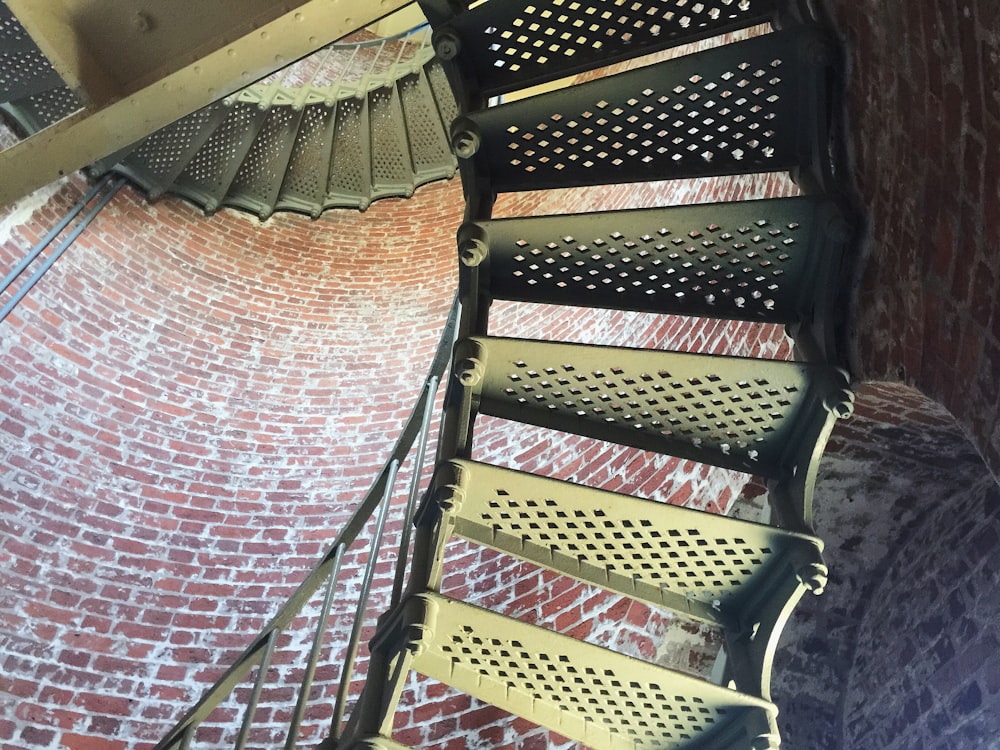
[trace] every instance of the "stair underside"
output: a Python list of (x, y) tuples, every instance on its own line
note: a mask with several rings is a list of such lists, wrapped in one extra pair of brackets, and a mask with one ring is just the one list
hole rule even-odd
[(492, 337), (474, 337), (458, 344), (455, 365), (472, 411), (600, 439), (780, 480), (806, 467), (817, 449), (823, 451), (826, 429), (833, 424), (836, 399), (845, 398), (843, 376), (837, 369), (817, 364)]
[(822, 544), (818, 539), (764, 525), (609, 492), (470, 461), (455, 460), (440, 468), (438, 482), (449, 482), (439, 493), (445, 507), (444, 522), (458, 535), (609, 590), (734, 630), (759, 622), (759, 611), (771, 589), (781, 588), (777, 580), (810, 575), (821, 565)]
[[(372, 83), (370, 90), (338, 86), (271, 92), (267, 97), (253, 89), (197, 111), (92, 166), (89, 171), (96, 176), (111, 171), (127, 177), (154, 198), (169, 192), (178, 195), (211, 212), (225, 205), (267, 217), (277, 210), (295, 211), (317, 217), (328, 208), (367, 208), (373, 200), (388, 197), (409, 197), (419, 185), (453, 176), (458, 166), (448, 140), (448, 127), (458, 110), (439, 63), (425, 50), (420, 58), (395, 70), (392, 77)], [(80, 100), (48, 72), (47, 60), (37, 52), (38, 60), (11, 67), (4, 64), (21, 60), (0, 58), (0, 110), (27, 134), (36, 133), (79, 109)], [(30, 71), (41, 71), (28, 82)]]
[(429, 592), (409, 599), (399, 626), (411, 635), (407, 653), (413, 653), (412, 669), (599, 750), (679, 750), (698, 747), (710, 741), (715, 748), (747, 748), (758, 738), (769, 741), (776, 711), (771, 703), (689, 676)]

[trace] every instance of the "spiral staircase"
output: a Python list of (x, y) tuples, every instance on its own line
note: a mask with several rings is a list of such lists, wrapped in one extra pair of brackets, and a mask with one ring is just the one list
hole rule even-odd
[[(330, 206), (363, 206), (379, 196), (409, 194), (418, 183), (449, 175), (458, 155), (466, 202), (465, 222), (457, 228), (461, 307), (433, 479), (413, 517), (415, 537), (404, 589), (378, 622), (363, 692), (343, 727), (339, 710), (324, 748), (399, 748), (392, 736), (394, 710), (412, 669), (593, 748), (760, 750), (780, 745), (769, 681), (781, 628), (804, 593), (821, 594), (828, 573), (812, 525), (812, 493), (818, 464), (835, 421), (851, 414), (853, 399), (844, 366), (847, 280), (853, 266), (856, 218), (839, 177), (838, 48), (808, 2), (775, 0), (495, 0), (470, 7), (450, 0), (423, 0), (436, 56), (418, 57), (406, 73), (352, 97), (305, 91), (289, 96), (264, 86), (194, 113), (94, 168), (124, 174), (152, 193), (175, 192), (211, 210), (228, 204), (266, 216), (278, 209), (317, 215)], [(441, 595), (445, 543), (454, 535), (723, 631), (726, 657), (716, 683), (652, 664)], [(771, 524), (752, 523), (490, 465), (475, 459), (475, 421), (480, 413), (760, 476), (768, 483)], [(493, 299), (782, 324), (795, 342), (796, 362), (490, 336), (488, 312)], [(492, 218), (496, 196), (512, 192), (788, 170), (804, 191), (801, 197), (548, 216)], [(9, 101), (3, 107), (27, 130), (36, 129), (71, 107), (67, 92), (42, 73), (28, 81), (2, 79)], [(771, 33), (679, 57), (665, 53), (674, 46), (769, 22)], [(162, 740), (161, 748), (190, 747), (207, 708), (200, 703)], [(266, 663), (281, 617), (248, 650), (243, 666)], [(328, 572), (344, 552), (341, 540), (319, 567)], [(504, 103), (510, 93), (536, 86), (551, 90)]]
[[(447, 138), (447, 125), (456, 117), (455, 101), (423, 29), (391, 38), (330, 46), (300, 63), (195, 112), (90, 166), (91, 174), (119, 173), (155, 198), (167, 193), (177, 194), (211, 213), (226, 205), (268, 218), (275, 210), (300, 212), (316, 217), (329, 208), (367, 208), (371, 201), (387, 197), (409, 197), (421, 184), (453, 176), (457, 165)], [(62, 80), (4, 3), (0, 5), (0, 108), (24, 135), (37, 133), (79, 110), (83, 102)]]

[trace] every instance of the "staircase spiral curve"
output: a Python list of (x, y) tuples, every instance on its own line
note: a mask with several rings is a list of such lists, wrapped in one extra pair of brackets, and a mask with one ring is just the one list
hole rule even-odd
[[(410, 196), (421, 184), (454, 176), (457, 165), (448, 141), (447, 126), (455, 116), (455, 103), (440, 64), (434, 56), (426, 29), (418, 29), (395, 37), (332, 45), (294, 66), (195, 112), (91, 166), (92, 176), (112, 172), (126, 177), (154, 198), (172, 192), (211, 213), (224, 206), (245, 210), (265, 219), (275, 211), (294, 211), (316, 217), (330, 208), (366, 209), (374, 199)], [(36, 133), (80, 109), (81, 102), (63, 82), (4, 2), (0, 5), (0, 109), (25, 135)]]

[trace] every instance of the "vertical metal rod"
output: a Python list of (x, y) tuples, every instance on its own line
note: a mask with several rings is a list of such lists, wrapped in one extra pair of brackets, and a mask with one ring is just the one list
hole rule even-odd
[(112, 176), (109, 174), (89, 189), (85, 195), (74, 205), (62, 220), (39, 241), (32, 249), (7, 275), (0, 284), (0, 293), (4, 292), (14, 281), (66, 227), (103, 188), (112, 181)]
[(337, 547), (333, 560), (333, 566), (327, 581), (327, 586), (305, 672), (302, 681), (296, 705), (286, 738), (285, 750), (294, 750), (303, 718), (308, 702), (308, 698), (323, 643), (323, 636), (325, 632), (333, 597), (343, 558), (347, 546), (342, 544)]
[(43, 263), (37, 270), (0, 310), (0, 322), (2, 322), (43, 276), (89, 225), (96, 216), (126, 182), (125, 178), (119, 178), (110, 191), (103, 196), (100, 200), (85, 216), (80, 224), (76, 226), (70, 234)]
[(390, 609), (398, 603), (402, 594), (410, 543), (412, 519), (415, 509), (433, 412), (439, 382), (437, 377), (432, 377), (426, 384), (427, 401), (425, 407), (414, 460), (407, 504), (404, 515), (392, 593), (390, 604)]
[(395, 62), (393, 64), (394, 66), (398, 66), (403, 56), (404, 51), (408, 48), (408, 36), (407, 38), (401, 39), (400, 42), (399, 50), (396, 56)]
[(370, 588), (374, 574), (378, 553), (399, 466), (399, 461), (394, 459), (390, 464), (389, 474), (380, 507), (370, 547), (369, 555), (358, 603), (345, 661), (333, 714), (331, 731), (333, 738), (339, 738), (356, 657)]
[(273, 630), (268, 634), (265, 649), (260, 662), (252, 691), (248, 701), (239, 733), (234, 748), (238, 750), (243, 750), (248, 739), (250, 730), (267, 674), (276, 644), (278, 634), (278, 630)]
[(181, 738), (179, 750), (189, 750), (194, 739), (194, 735), (196, 731), (196, 725), (192, 724), (186, 727)]

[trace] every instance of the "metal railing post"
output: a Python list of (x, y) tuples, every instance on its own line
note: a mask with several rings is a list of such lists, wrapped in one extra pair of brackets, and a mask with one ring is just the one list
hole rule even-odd
[(273, 630), (269, 635), (265, 650), (259, 665), (252, 692), (247, 704), (240, 730), (235, 745), (235, 750), (241, 750), (245, 747), (256, 710), (276, 644), (279, 631)]
[(305, 671), (284, 746), (285, 750), (294, 750), (309, 697), (309, 693), (322, 647), (322, 643), (341, 565), (346, 549), (346, 545), (339, 545), (334, 557), (333, 568), (328, 579), (327, 586)]
[(373, 535), (352, 631), (348, 644), (347, 654), (335, 704), (331, 727), (332, 735), (339, 738), (340, 726), (343, 720), (361, 633), (364, 622), (364, 615), (376, 565), (378, 552), (381, 546), (381, 540), (390, 505), (399, 464), (399, 460), (392, 460)]

